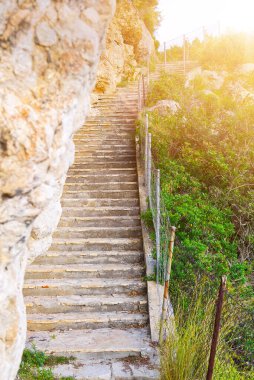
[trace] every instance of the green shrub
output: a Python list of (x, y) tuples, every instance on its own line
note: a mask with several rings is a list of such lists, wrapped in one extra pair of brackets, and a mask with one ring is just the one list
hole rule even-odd
[[(179, 102), (180, 110), (174, 114), (170, 113), (162, 116), (157, 112), (150, 113), (150, 130), (152, 134), (153, 154), (157, 167), (161, 169), (162, 196), (167, 208), (171, 223), (177, 226), (177, 238), (172, 269), (170, 288), (173, 303), (176, 304), (179, 295), (184, 294), (187, 300), (191, 298), (196, 281), (205, 276), (210, 280), (212, 293), (217, 291), (221, 275), (226, 274), (231, 296), (242, 300), (244, 307), (238, 310), (243, 322), (236, 320), (235, 330), (230, 339), (237, 357), (237, 363), (246, 366), (253, 362), (253, 346), (251, 342), (253, 335), (251, 323), (253, 316), (253, 292), (250, 288), (254, 245), (254, 174), (253, 170), (254, 148), (254, 108), (251, 100), (240, 101), (232, 95), (231, 84), (240, 80), (243, 86), (252, 86), (252, 80), (246, 75), (237, 76), (231, 73), (220, 90), (213, 90), (214, 94), (204, 93), (204, 84), (201, 77), (192, 89), (185, 88), (183, 78), (162, 73), (160, 79), (151, 85), (148, 98), (150, 106), (162, 99), (171, 99)], [(252, 314), (252, 318), (246, 316)]]

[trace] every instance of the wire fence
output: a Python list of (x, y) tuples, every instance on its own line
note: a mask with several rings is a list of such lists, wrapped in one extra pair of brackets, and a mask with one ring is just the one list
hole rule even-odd
[[(168, 262), (168, 253), (171, 234), (171, 228), (170, 219), (165, 204), (161, 195), (160, 178), (160, 170), (157, 169), (152, 155), (152, 136), (149, 132), (149, 119), (147, 114), (146, 114), (139, 130), (139, 140), (141, 161), (143, 168), (149, 209), (150, 209), (152, 216), (155, 235), (156, 259), (156, 279), (157, 283), (164, 284), (166, 276), (166, 270)], [(139, 107), (139, 111), (141, 111), (145, 104), (146, 90), (148, 86), (148, 80), (143, 77), (139, 81), (138, 89)]]

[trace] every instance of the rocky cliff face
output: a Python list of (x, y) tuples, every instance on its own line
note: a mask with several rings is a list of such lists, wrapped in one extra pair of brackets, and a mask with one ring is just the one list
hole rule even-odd
[(67, 171), (74, 158), (74, 146), (71, 135), (83, 124), (89, 105), (89, 97), (95, 81), (97, 66), (104, 41), (104, 36), (114, 8), (114, 0), (2, 0), (0, 6), (0, 237), (0, 380), (10, 380), (15, 378), (24, 345), (26, 328), (22, 290), (24, 274), (27, 262), (43, 252), (50, 246), (52, 233), (58, 222), (61, 213), (60, 198)]
[(106, 40), (106, 48), (101, 57), (98, 72), (98, 77), (95, 90), (96, 93), (105, 92), (110, 92), (114, 91), (118, 83), (126, 79), (134, 79), (138, 72), (138, 66), (145, 63), (146, 64), (149, 58), (154, 52), (154, 41), (141, 18), (139, 13), (130, 0), (120, 0), (117, 4), (116, 12), (108, 30)]

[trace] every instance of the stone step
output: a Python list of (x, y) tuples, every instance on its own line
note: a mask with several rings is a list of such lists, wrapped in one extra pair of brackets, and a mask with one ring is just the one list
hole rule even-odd
[(27, 347), (32, 347), (35, 341), (37, 349), (48, 354), (54, 353), (55, 355), (62, 356), (73, 356), (78, 359), (90, 360), (93, 359), (111, 359), (132, 357), (134, 356), (139, 357), (146, 352), (149, 346), (149, 336), (147, 328), (122, 330), (118, 329), (104, 328), (106, 329), (88, 330), (72, 330), (64, 332), (59, 331), (54, 335), (54, 339), (52, 339), (52, 332), (45, 331), (41, 332), (28, 332), (27, 337)]
[[(102, 137), (99, 141), (97, 137), (99, 131), (93, 131), (87, 130), (89, 131), (84, 131), (79, 136), (75, 135), (74, 141), (76, 146), (83, 145), (86, 147), (103, 147), (107, 148), (112, 147), (112, 150), (115, 146), (120, 148), (122, 147), (126, 147), (126, 145), (130, 144), (130, 146), (135, 146), (135, 130), (131, 131), (121, 132), (116, 131), (114, 135), (111, 130), (107, 132), (108, 131), (101, 131)], [(105, 140), (107, 144), (105, 146)]]
[[(139, 198), (138, 190), (105, 190), (99, 191), (95, 190), (83, 191), (69, 191), (65, 188), (63, 197), (66, 199), (70, 199), (74, 198), (79, 199), (124, 199), (128, 198), (128, 199), (132, 198), (137, 199)], [(128, 215), (130, 214), (126, 214), (124, 215)], [(120, 214), (123, 215), (125, 214)]]
[[(136, 128), (133, 124), (120, 124), (122, 123), (113, 124), (109, 121), (110, 122), (92, 121), (87, 121), (87, 122), (84, 127), (81, 128), (78, 133), (82, 134), (86, 138), (86, 134), (98, 132), (97, 138), (98, 140), (99, 133), (111, 134), (114, 133), (118, 136), (118, 134), (127, 133), (125, 134), (129, 133), (131, 137), (136, 130)], [(75, 134), (74, 137), (76, 136)]]
[(118, 145), (114, 146), (115, 145), (105, 145), (108, 144), (102, 141), (101, 145), (95, 145), (97, 146), (90, 144), (90, 145), (85, 142), (81, 144), (76, 144), (76, 153), (81, 154), (91, 152), (98, 154), (100, 153), (101, 155), (110, 154), (117, 152), (119, 155), (119, 152), (127, 154), (128, 153), (132, 154), (135, 152), (135, 148), (134, 141), (131, 141), (130, 144), (125, 143), (127, 144)]
[(132, 159), (133, 160), (126, 160), (123, 162), (105, 162), (105, 160), (98, 162), (80, 163), (75, 162), (72, 166), (73, 169), (92, 169), (96, 172), (99, 169), (124, 169), (126, 168), (131, 169), (136, 168), (136, 160)]
[(114, 265), (116, 264), (71, 264), (66, 267), (66, 265), (54, 265), (50, 264), (46, 265), (36, 264), (36, 259), (35, 262), (27, 268), (26, 275), (26, 279), (40, 279), (83, 278), (136, 278), (140, 279), (145, 274), (144, 270), (144, 266), (138, 264), (134, 265), (122, 264)]
[(136, 155), (136, 150), (134, 144), (133, 145), (128, 147), (127, 145), (120, 148), (108, 147), (110, 148), (104, 147), (105, 148), (95, 147), (90, 147), (86, 145), (80, 144), (81, 145), (76, 145), (75, 157), (78, 161), (79, 157), (82, 157), (90, 156), (95, 157), (99, 156), (106, 157), (104, 156), (116, 157), (114, 156), (119, 157), (119, 155), (124, 156), (124, 157), (129, 155), (131, 156)]
[(56, 313), (83, 312), (102, 312), (125, 311), (147, 313), (147, 297), (143, 295), (139, 296), (125, 297), (121, 297), (117, 295), (107, 295), (109, 296), (101, 295), (100, 297), (91, 295), (92, 296), (81, 296), (77, 295), (67, 296), (35, 297), (29, 296), (25, 298), (26, 309), (28, 314), (37, 313), (47, 313), (52, 314)]
[(98, 190), (96, 191), (107, 189), (107, 191), (114, 190), (136, 190), (137, 188), (137, 183), (136, 181), (134, 182), (103, 182), (85, 183), (87, 182), (81, 183), (75, 183), (66, 182), (64, 187), (66, 191), (73, 191), (71, 190), (79, 191), (83, 191)]
[(54, 238), (60, 238), (64, 239), (75, 238), (81, 238), (85, 239), (94, 238), (136, 238), (142, 236), (141, 227), (137, 226), (131, 227), (110, 227), (108, 226), (104, 227), (100, 226), (92, 227), (79, 227), (75, 225), (75, 226), (62, 227), (58, 227), (54, 234)]
[(53, 251), (52, 248), (47, 253), (36, 258), (36, 264), (64, 264), (66, 265), (75, 263), (78, 264), (91, 264), (95, 265), (100, 264), (115, 264), (130, 263), (135, 264), (144, 262), (144, 255), (142, 251), (136, 251), (138, 250), (130, 251), (91, 251), (63, 251)]
[(95, 173), (94, 168), (87, 168), (85, 167), (80, 169), (72, 165), (68, 172), (68, 175), (74, 175), (72, 174), (83, 175), (109, 175), (118, 175), (137, 174), (137, 170), (136, 167), (130, 168), (97, 168)]
[(136, 152), (133, 148), (129, 149), (115, 150), (116, 151), (110, 150), (105, 150), (103, 151), (99, 149), (87, 149), (82, 146), (79, 150), (78, 146), (75, 153), (75, 157), (76, 161), (81, 162), (86, 161), (88, 157), (90, 163), (90, 158), (93, 158), (95, 162), (99, 159), (103, 159), (110, 160), (114, 159), (114, 161), (124, 161), (127, 157), (131, 157), (132, 159), (136, 157)]
[[(90, 207), (124, 207), (126, 208), (139, 207), (139, 199), (132, 198), (122, 199), (98, 199), (100, 198), (94, 199), (74, 199), (76, 198), (69, 199), (61, 198), (61, 203), (63, 207), (85, 207), (83, 206)], [(95, 220), (92, 218), (90, 218), (90, 220)], [(119, 217), (120, 220), (123, 217)], [(131, 217), (132, 220), (135, 217)], [(116, 219), (116, 217), (113, 218)]]
[(118, 111), (114, 109), (111, 108), (113, 107), (104, 107), (98, 106), (98, 107), (91, 110), (95, 112), (91, 112), (89, 116), (89, 118), (93, 117), (91, 116), (98, 117), (99, 120), (105, 116), (109, 115), (116, 118), (126, 118), (133, 117), (137, 118), (137, 109), (135, 110), (131, 109), (133, 108), (125, 109), (124, 107), (122, 111)]
[(125, 160), (135, 160), (136, 158), (136, 152), (135, 150), (123, 152), (116, 152), (118, 151), (110, 152), (112, 151), (106, 152), (97, 151), (95, 150), (91, 151), (81, 152), (77, 149), (75, 155), (76, 162), (83, 163), (89, 162), (88, 163), (92, 162), (96, 163), (97, 162), (105, 162), (105, 161), (109, 163), (113, 161), (114, 162), (125, 162)]
[(76, 238), (70, 238), (66, 239), (54, 238), (52, 245), (52, 250), (64, 251), (67, 250), (71, 251), (84, 250), (90, 250), (92, 251), (103, 250), (107, 251), (116, 250), (122, 251), (127, 250), (142, 250), (143, 247), (141, 238), (92, 238), (88, 239)]
[(88, 156), (81, 158), (80, 158), (75, 162), (79, 165), (83, 165), (88, 167), (88, 168), (93, 166), (96, 171), (96, 166), (109, 167), (115, 167), (118, 163), (119, 167), (134, 167), (136, 163), (136, 158), (134, 155), (130, 156), (122, 156), (116, 155), (112, 157), (101, 156), (97, 157), (90, 156), (89, 158)]
[(148, 326), (148, 314), (135, 313), (131, 312), (94, 312), (79, 312), (74, 313), (68, 312), (70, 313), (42, 314), (27, 314), (27, 324), (29, 331), (45, 331), (73, 329), (89, 329), (112, 328), (128, 328), (130, 327), (135, 328)]
[(86, 207), (82, 209), (79, 205), (79, 207), (63, 207), (62, 217), (68, 217), (66, 216), (74, 217), (93, 217), (114, 216), (138, 216), (140, 212), (140, 211), (139, 207), (90, 207)]
[[(122, 358), (110, 360), (90, 360), (88, 365), (86, 360), (76, 360), (73, 364), (65, 365), (59, 365), (52, 370), (57, 379), (64, 375), (64, 378), (73, 378), (79, 380), (97, 380), (101, 379), (108, 380), (118, 379), (131, 380), (156, 380), (160, 379), (159, 362), (155, 359), (157, 354), (153, 354), (152, 362), (149, 356), (144, 358), (134, 357)], [(153, 351), (157, 351), (154, 348)]]
[(93, 217), (73, 217), (62, 217), (58, 225), (58, 229), (60, 227), (95, 227), (99, 228), (112, 227), (126, 227), (124, 228), (132, 227), (136, 227), (134, 228), (140, 227), (141, 223), (139, 216), (131, 216), (119, 217), (115, 216), (109, 217), (100, 216), (92, 218)]
[(43, 279), (39, 280), (35, 279), (30, 279), (25, 282), (23, 292), (25, 296), (53, 296), (76, 295), (103, 295), (118, 294), (123, 297), (126, 295), (130, 296), (135, 295), (142, 295), (146, 294), (146, 285), (145, 281), (134, 279), (115, 279), (99, 278), (81, 279), (83, 278), (73, 279), (66, 278), (64, 279)]
[(72, 174), (68, 173), (67, 180), (66, 178), (66, 183), (73, 183), (75, 180), (75, 183), (109, 183), (122, 182), (120, 183), (128, 182), (128, 183), (137, 181), (137, 173), (133, 174), (99, 174), (100, 173), (94, 174), (88, 174), (84, 175), (76, 174), (78, 173)]

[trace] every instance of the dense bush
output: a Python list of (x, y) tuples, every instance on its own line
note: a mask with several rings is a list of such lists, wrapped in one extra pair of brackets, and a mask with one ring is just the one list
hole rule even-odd
[(183, 79), (177, 76), (169, 76), (163, 73), (159, 81), (152, 84), (148, 98), (149, 106), (161, 99), (172, 99), (179, 102), (181, 108), (176, 114), (169, 113), (163, 116), (155, 112), (150, 113), (150, 127), (153, 138), (153, 152), (156, 162), (162, 173), (162, 194), (172, 222), (177, 228), (177, 241), (172, 269), (170, 290), (174, 304), (184, 294), (188, 303), (191, 298), (196, 282), (204, 277), (208, 277), (211, 288), (211, 294), (217, 290), (221, 275), (227, 274), (229, 293), (236, 305), (241, 305), (238, 315), (242, 317), (236, 321), (235, 329), (230, 338), (230, 344), (238, 355), (238, 361), (247, 366), (253, 359), (253, 330), (251, 326), (253, 315), (253, 291), (250, 286), (254, 245), (254, 172), (253, 168), (254, 148), (254, 105), (251, 99), (240, 100), (231, 94), (232, 82), (240, 80), (245, 87), (253, 88), (253, 77), (249, 75), (235, 76), (231, 73), (220, 90), (204, 91), (205, 85), (201, 77), (193, 86), (186, 88)]

